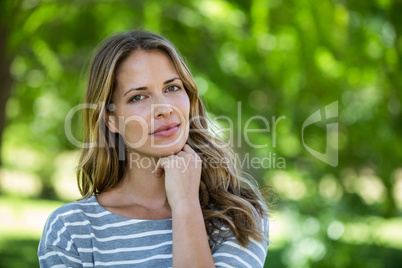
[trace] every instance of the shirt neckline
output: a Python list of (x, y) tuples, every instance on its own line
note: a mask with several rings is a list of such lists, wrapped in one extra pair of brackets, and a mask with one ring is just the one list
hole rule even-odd
[(96, 204), (103, 212), (107, 212), (115, 217), (128, 221), (128, 220), (131, 221), (146, 222), (144, 221), (153, 222), (169, 222), (173, 220), (171, 219), (160, 219), (156, 220), (150, 219), (141, 219), (129, 218), (121, 216), (118, 215), (106, 209), (102, 206), (99, 203), (96, 197), (96, 195), (92, 195), (89, 199), (94, 202), (96, 203)]

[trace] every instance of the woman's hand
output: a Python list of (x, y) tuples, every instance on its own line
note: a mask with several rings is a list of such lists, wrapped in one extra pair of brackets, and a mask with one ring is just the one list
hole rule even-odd
[(156, 177), (161, 177), (165, 172), (165, 187), (169, 204), (172, 210), (172, 231), (173, 247), (172, 251), (173, 255), (173, 267), (215, 267), (209, 246), (207, 233), (199, 200), (199, 189), (201, 176), (202, 160), (190, 146), (186, 144), (181, 151), (176, 154), (159, 159), (154, 171)]
[(182, 150), (176, 154), (161, 158), (159, 160), (154, 170), (155, 176), (160, 178), (165, 172), (165, 187), (169, 203), (172, 209), (176, 208), (177, 206), (195, 204), (199, 205), (199, 188), (201, 175), (202, 161), (195, 151), (186, 143)]

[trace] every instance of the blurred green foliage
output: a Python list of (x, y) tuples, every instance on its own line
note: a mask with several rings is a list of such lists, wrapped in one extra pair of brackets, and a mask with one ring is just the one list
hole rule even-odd
[[(348, 0), (280, 0), (224, 1), (220, 0), (134, 1), (97, 1), (1, 0), (2, 27), (7, 29), (7, 52), (12, 61), (9, 67), (14, 83), (6, 107), (6, 123), (1, 146), (2, 166), (2, 195), (9, 194), (6, 185), (11, 174), (31, 185), (27, 191), (17, 192), (36, 198), (63, 198), (57, 188), (64, 173), (73, 176), (71, 163), (76, 164), (76, 148), (66, 138), (64, 124), (65, 116), (71, 108), (82, 102), (85, 89), (87, 67), (95, 47), (107, 36), (115, 32), (133, 29), (146, 29), (162, 34), (174, 43), (188, 63), (210, 115), (222, 127), (226, 121), (215, 117), (225, 115), (233, 120), (235, 131), (234, 146), (243, 156), (249, 153), (251, 157), (283, 159), (286, 168), (249, 168), (260, 184), (270, 184), (276, 189), (280, 202), (273, 215), (274, 226), (286, 234), (274, 244), (266, 262), (268, 267), (398, 267), (402, 261), (399, 253), (402, 248), (401, 220), (402, 202), (402, 129), (401, 118), (402, 2), (397, 0), (352, 1)], [(301, 139), (303, 122), (314, 112), (338, 100), (339, 117), (331, 121), (339, 123), (339, 164), (334, 168), (313, 157), (304, 147)], [(324, 153), (327, 146), (325, 121), (311, 126), (305, 130), (305, 142), (313, 149)], [(254, 144), (269, 144), (264, 148), (254, 148), (245, 141), (244, 129), (248, 120), (257, 115), (266, 118), (270, 125), (270, 132), (246, 133)], [(73, 134), (82, 141), (82, 125), (79, 117), (73, 119)], [(252, 120), (248, 128), (268, 129), (263, 120)], [(282, 219), (283, 226), (275, 226), (275, 219)], [(1, 254), (9, 259), (15, 255), (6, 252)], [(281, 118), (274, 130), (272, 121)]]

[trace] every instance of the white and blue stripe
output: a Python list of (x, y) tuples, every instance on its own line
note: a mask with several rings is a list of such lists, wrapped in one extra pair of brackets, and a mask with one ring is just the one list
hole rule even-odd
[[(97, 203), (96, 196), (86, 199), (65, 205), (53, 212), (46, 223), (38, 249), (39, 262), (41, 267), (131, 267), (135, 266), (146, 267), (172, 267), (172, 220), (143, 220), (127, 219), (116, 215), (106, 210)], [(247, 248), (241, 247), (233, 236), (222, 243), (215, 246), (211, 251), (216, 267), (263, 267), (267, 251), (268, 241), (259, 242), (251, 240)], [(265, 232), (268, 236), (268, 220), (263, 223)]]

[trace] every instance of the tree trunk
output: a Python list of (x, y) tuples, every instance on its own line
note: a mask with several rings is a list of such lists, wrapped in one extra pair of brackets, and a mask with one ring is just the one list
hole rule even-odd
[[(6, 120), (6, 103), (11, 93), (12, 82), (12, 78), (10, 72), (10, 67), (12, 60), (11, 56), (7, 53), (7, 44), (9, 32), (5, 25), (0, 25), (0, 153), (2, 146), (2, 134), (5, 126)], [(2, 163), (1, 154), (0, 154), (0, 167)]]

